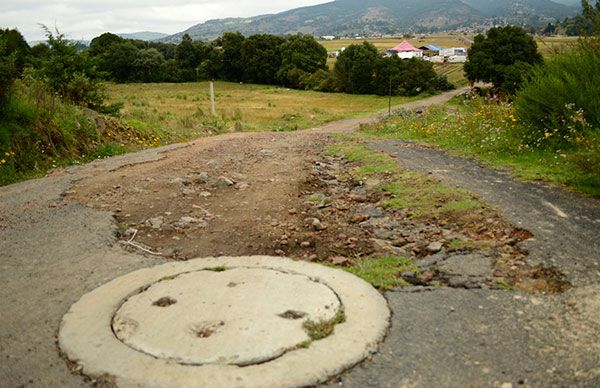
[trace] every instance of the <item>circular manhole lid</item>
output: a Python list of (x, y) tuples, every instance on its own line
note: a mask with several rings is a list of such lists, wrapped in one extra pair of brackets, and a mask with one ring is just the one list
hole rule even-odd
[[(315, 264), (272, 257), (240, 257), (236, 258), (208, 258), (167, 264), (134, 272), (116, 279), (82, 297), (63, 318), (59, 338), (60, 347), (69, 359), (78, 363), (85, 374), (96, 377), (110, 375), (119, 385), (154, 386), (252, 386), (311, 385), (325, 380), (362, 360), (374, 351), (384, 336), (389, 322), (389, 311), (384, 298), (367, 283), (349, 273)], [(318, 341), (311, 331), (333, 329), (332, 334)]]
[(127, 299), (114, 316), (112, 326), (114, 332), (121, 341), (133, 348), (158, 358), (172, 359), (183, 364), (199, 365), (212, 363), (241, 365), (249, 365), (264, 362), (280, 356), (289, 350), (302, 346), (311, 339), (302, 325), (305, 321), (322, 322), (332, 321), (341, 309), (339, 299), (330, 288), (303, 275), (293, 274), (262, 268), (234, 268), (226, 271), (203, 270), (184, 274), (157, 282), (142, 292)]

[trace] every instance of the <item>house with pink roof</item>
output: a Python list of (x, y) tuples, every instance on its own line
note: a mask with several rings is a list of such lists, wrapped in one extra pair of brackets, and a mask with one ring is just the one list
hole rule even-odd
[(393, 48), (387, 50), (388, 54), (395, 55), (403, 59), (418, 58), (423, 58), (423, 50), (417, 48), (405, 40), (398, 45)]

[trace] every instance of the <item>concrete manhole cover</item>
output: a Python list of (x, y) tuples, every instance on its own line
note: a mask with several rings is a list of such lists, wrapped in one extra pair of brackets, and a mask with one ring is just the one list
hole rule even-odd
[(371, 354), (385, 335), (389, 321), (389, 311), (384, 298), (366, 282), (346, 272), (314, 264), (273, 257), (240, 257), (236, 258), (208, 258), (167, 264), (134, 272), (116, 279), (81, 298), (64, 317), (59, 336), (60, 347), (68, 358), (81, 366), (83, 373), (93, 377), (108, 376), (121, 386), (299, 386), (315, 384), (337, 374)]
[(113, 330), (118, 338), (129, 346), (159, 358), (170, 358), (182, 363), (196, 365), (211, 363), (250, 365), (273, 359), (292, 349), (302, 346), (310, 339), (302, 324), (308, 319), (314, 322), (331, 321), (340, 310), (340, 302), (334, 292), (324, 284), (316, 282), (303, 275), (292, 274), (261, 268), (235, 268), (227, 271), (198, 271), (184, 274), (154, 284), (141, 293), (128, 299), (117, 312), (113, 320)]

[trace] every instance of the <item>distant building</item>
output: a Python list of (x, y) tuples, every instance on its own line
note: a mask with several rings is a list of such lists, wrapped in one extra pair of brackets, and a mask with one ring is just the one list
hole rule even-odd
[(423, 50), (415, 47), (406, 40), (401, 43), (395, 47), (387, 50), (388, 54), (393, 55), (394, 54), (403, 59), (418, 58), (423, 58)]
[(465, 55), (452, 55), (454, 56), (449, 56), (447, 59), (449, 63), (465, 63), (467, 60), (467, 56)]
[(424, 60), (434, 63), (443, 63), (445, 62), (445, 58), (439, 55), (435, 55), (433, 56), (428, 56), (424, 57)]
[(454, 56), (467, 56), (467, 49), (463, 47), (456, 47), (452, 48), (449, 48), (440, 50), (439, 55), (443, 56), (448, 58)]
[(444, 49), (443, 47), (434, 45), (428, 45), (424, 46), (418, 47), (425, 52), (425, 53), (430, 52), (437, 55), (440, 51)]
[(330, 35), (326, 36), (322, 36), (320, 37), (324, 40), (333, 40), (337, 37), (333, 36), (329, 36)]

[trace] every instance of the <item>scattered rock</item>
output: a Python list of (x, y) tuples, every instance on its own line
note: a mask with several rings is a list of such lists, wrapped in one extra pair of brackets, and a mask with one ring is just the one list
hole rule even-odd
[(182, 229), (187, 227), (191, 224), (199, 224), (203, 221), (201, 220), (193, 217), (185, 216), (183, 217), (182, 217), (175, 223), (173, 225), (178, 228), (182, 228)]
[(160, 216), (146, 220), (146, 224), (149, 226), (153, 229), (160, 229), (164, 222), (164, 217)]
[(219, 165), (219, 162), (216, 160), (212, 159), (207, 162), (207, 166), (208, 165), (212, 167), (215, 167)]
[(314, 218), (312, 222), (312, 227), (317, 231), (321, 231), (327, 229), (327, 226), (320, 222), (322, 221), (318, 220), (320, 219)]
[(192, 195), (196, 193), (196, 190), (192, 187), (185, 187), (182, 189), (182, 193), (185, 195)]
[(217, 180), (216, 185), (217, 187), (222, 188), (226, 188), (234, 185), (234, 182), (230, 179), (224, 176), (220, 176)]
[(342, 256), (336, 256), (328, 259), (328, 261), (335, 265), (341, 265), (339, 266), (348, 265), (352, 262), (351, 261), (349, 258)]
[(455, 255), (450, 257), (441, 264), (439, 266), (439, 270), (444, 273), (451, 275), (478, 276), (486, 276), (493, 273), (493, 258), (485, 255), (472, 253), (473, 254)]
[(133, 228), (128, 228), (123, 232), (123, 236), (128, 237), (132, 237), (137, 231), (137, 229)]
[(231, 179), (236, 182), (241, 182), (246, 180), (246, 176), (240, 173), (234, 173), (231, 175)]
[(202, 197), (206, 198), (211, 196), (212, 194), (210, 192), (206, 191), (202, 191), (199, 195)]
[(184, 185), (186, 181), (186, 180), (180, 177), (175, 177), (170, 180), (169, 183), (173, 184), (177, 184)]
[(301, 247), (306, 248), (311, 246), (311, 242), (307, 241), (302, 241), (300, 244)]
[(432, 253), (436, 253), (441, 251), (443, 247), (443, 243), (438, 241), (439, 242), (433, 242), (429, 244), (426, 248), (427, 251)]
[(370, 218), (383, 218), (384, 216), (384, 212), (380, 209), (376, 207), (372, 206), (367, 206), (361, 210), (361, 214), (368, 216)]
[(194, 182), (200, 184), (204, 184), (208, 182), (209, 180), (209, 174), (206, 172), (200, 172), (199, 175), (198, 173), (194, 179)]

